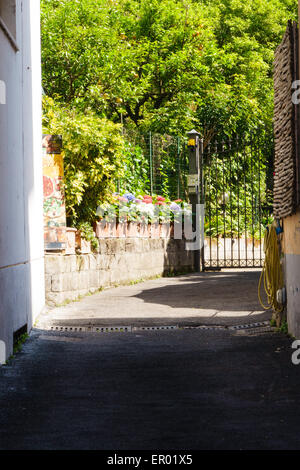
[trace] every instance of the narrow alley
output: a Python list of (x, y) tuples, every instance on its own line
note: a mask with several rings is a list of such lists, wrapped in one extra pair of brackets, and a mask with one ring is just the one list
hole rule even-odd
[[(189, 2), (178, 0), (0, 0), (0, 451), (16, 451), (97, 450), (97, 465), (119, 465), (141, 469), (151, 465), (203, 465), (203, 450), (299, 450), (300, 403), (300, 0), (200, 0)], [(160, 452), (170, 460), (153, 462), (152, 455)], [(181, 455), (194, 457), (182, 462)]]
[[(0, 393), (1, 408), (0, 423), (0, 449), (131, 449), (143, 450), (158, 449), (293, 449), (299, 446), (298, 423), (300, 414), (299, 395), (300, 377), (297, 367), (291, 363), (291, 338), (268, 327), (270, 313), (261, 312), (256, 293), (259, 271), (235, 272), (229, 271), (158, 279), (134, 285), (107, 290), (42, 315), (20, 353), (1, 368)], [(123, 331), (97, 332), (95, 327), (124, 326)], [(74, 331), (74, 326), (81, 327), (83, 331)], [(239, 303), (233, 301), (238, 291)], [(157, 327), (152, 332), (142, 328)], [(157, 328), (169, 325), (167, 330)], [(60, 325), (63, 331), (55, 330)]]

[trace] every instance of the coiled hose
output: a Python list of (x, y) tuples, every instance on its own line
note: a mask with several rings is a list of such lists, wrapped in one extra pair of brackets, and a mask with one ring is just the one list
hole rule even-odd
[[(258, 287), (258, 296), (261, 306), (266, 310), (271, 309), (272, 307), (275, 316), (283, 311), (283, 305), (277, 301), (277, 291), (283, 287), (283, 278), (282, 267), (280, 261), (280, 256), (276, 228), (274, 224), (267, 226), (264, 238), (264, 246), (265, 258), (262, 271), (260, 277)], [(261, 288), (262, 282), (267, 296), (268, 305), (265, 305), (261, 297)]]

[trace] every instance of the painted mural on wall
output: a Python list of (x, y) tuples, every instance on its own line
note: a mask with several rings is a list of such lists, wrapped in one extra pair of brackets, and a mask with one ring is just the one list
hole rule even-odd
[(44, 199), (44, 238), (46, 250), (59, 250), (66, 248), (66, 216), (64, 192), (62, 184), (64, 174), (62, 150), (62, 137), (57, 135), (43, 135), (42, 147), (43, 149), (43, 177)]

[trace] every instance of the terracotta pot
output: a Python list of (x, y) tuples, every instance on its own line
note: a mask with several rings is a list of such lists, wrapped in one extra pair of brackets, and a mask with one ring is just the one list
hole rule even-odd
[(98, 238), (104, 238), (108, 237), (109, 230), (108, 227), (108, 223), (105, 221), (103, 220), (99, 222), (96, 222), (96, 226), (95, 231), (97, 239)]
[(82, 254), (92, 253), (91, 252), (91, 242), (81, 238), (81, 246), (80, 250)]
[(127, 237), (133, 238), (137, 238), (139, 235), (138, 225), (137, 222), (132, 221), (127, 224), (127, 231), (126, 233)]
[(127, 226), (127, 222), (121, 221), (122, 222), (118, 222), (116, 226), (116, 236), (120, 238), (125, 238), (126, 236)]
[(108, 235), (110, 238), (114, 238), (117, 237), (117, 222), (115, 221), (113, 222), (108, 222)]
[(151, 238), (156, 238), (154, 239), (160, 238), (160, 224), (158, 223), (155, 223), (151, 224)]
[(75, 228), (67, 227), (66, 232), (66, 247), (65, 254), (75, 254), (76, 242), (76, 235), (77, 229)]
[(169, 223), (162, 223), (160, 227), (160, 237), (163, 238), (169, 238), (170, 236), (171, 227)]
[(91, 253), (91, 242), (86, 240), (85, 239), (81, 237), (81, 235), (80, 231), (76, 231), (76, 248), (83, 254)]
[(148, 224), (144, 223), (140, 223), (142, 224), (139, 224), (139, 236), (143, 238), (147, 238), (149, 237), (149, 233)]

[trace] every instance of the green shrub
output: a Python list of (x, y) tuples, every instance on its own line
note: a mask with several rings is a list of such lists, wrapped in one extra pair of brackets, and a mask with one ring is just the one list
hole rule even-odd
[(125, 146), (124, 139), (120, 131), (120, 125), (114, 123), (105, 118), (101, 118), (91, 111), (84, 113), (58, 106), (50, 97), (44, 97), (43, 102), (44, 107), (43, 126), (44, 133), (55, 134), (62, 134), (63, 140), (64, 170), (65, 174), (64, 183), (68, 223), (70, 225), (77, 225), (81, 222), (92, 222), (95, 217), (95, 212), (98, 205), (105, 200), (108, 194), (115, 190), (115, 183), (118, 177), (122, 176), (124, 171), (123, 157)]
[(98, 249), (99, 245), (98, 239), (96, 237), (92, 227), (89, 222), (83, 222), (78, 225), (78, 229), (80, 232), (81, 237), (88, 241), (90, 241), (92, 250), (95, 251)]

